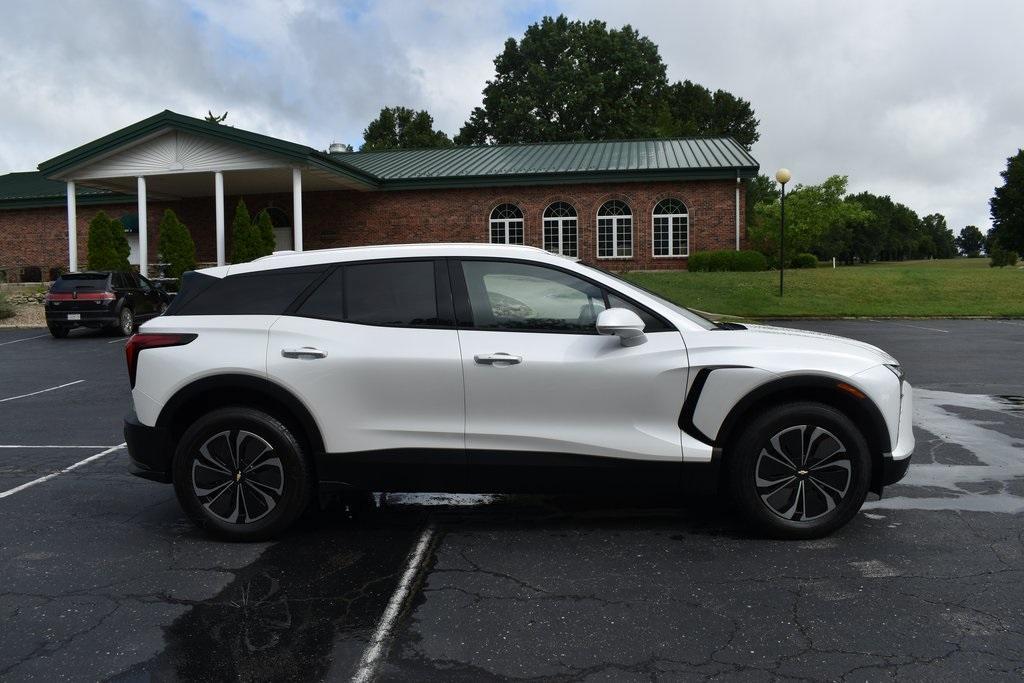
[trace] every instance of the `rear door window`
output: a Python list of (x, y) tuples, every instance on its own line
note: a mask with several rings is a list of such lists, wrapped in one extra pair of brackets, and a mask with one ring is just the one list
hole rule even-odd
[(346, 264), (340, 266), (320, 284), (317, 288), (295, 311), (295, 315), (363, 324), (403, 327), (427, 327), (448, 326), (453, 324), (449, 292), (445, 281), (447, 272), (439, 275), (437, 268), (442, 267), (430, 259)]
[(231, 275), (213, 282), (193, 295), (186, 291), (175, 299), (181, 299), (174, 308), (172, 315), (282, 315), (296, 298), (323, 273), (323, 266), (262, 271), (247, 274)]

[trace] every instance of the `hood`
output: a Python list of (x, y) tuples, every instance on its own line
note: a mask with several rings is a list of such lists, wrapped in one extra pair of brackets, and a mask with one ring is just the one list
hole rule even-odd
[(840, 336), (817, 332), (763, 325), (750, 324), (746, 326), (750, 332), (760, 335), (765, 335), (765, 340), (772, 339), (785, 343), (787, 339), (795, 343), (804, 343), (796, 340), (818, 340), (823, 347), (832, 347), (836, 350), (854, 355), (858, 355), (881, 364), (894, 364), (899, 363), (893, 356), (881, 349), (868, 343)]

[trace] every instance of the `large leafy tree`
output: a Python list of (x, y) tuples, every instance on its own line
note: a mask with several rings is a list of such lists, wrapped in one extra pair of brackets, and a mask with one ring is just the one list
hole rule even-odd
[(509, 39), (495, 61), (496, 74), (483, 90), (483, 106), (475, 108), (455, 139), (458, 144), (515, 143), (574, 140), (625, 139), (656, 136), (703, 135), (731, 135), (748, 147), (757, 139), (757, 123), (749, 103), (722, 90), (713, 93), (703, 86), (686, 81), (670, 85), (657, 45), (628, 25), (612, 30), (602, 21), (572, 21), (561, 15), (529, 26), (521, 40)]
[(1003, 248), (1024, 255), (1024, 150), (1019, 150), (1015, 155), (1007, 159), (1007, 169), (1001, 173), (1004, 182), (1002, 186), (996, 188), (994, 195), (990, 200), (990, 213), (993, 224), (995, 242)]
[(978, 257), (985, 246), (985, 236), (980, 229), (972, 225), (968, 225), (961, 230), (960, 234), (956, 239), (956, 246), (965, 256), (972, 257)]
[(126, 271), (130, 269), (129, 261), (130, 247), (124, 234), (124, 229), (121, 223), (108, 217), (105, 212), (99, 211), (90, 222), (88, 236), (88, 253), (87, 266), (89, 270), (101, 270)]
[(955, 257), (957, 251), (953, 231), (948, 227), (945, 217), (941, 214), (935, 213), (922, 217), (921, 226), (924, 233), (922, 241), (922, 252), (929, 248), (931, 253), (922, 253), (922, 255), (928, 255), (938, 259), (949, 259)]
[[(787, 261), (798, 253), (807, 252), (815, 253), (821, 258), (842, 257), (836, 250), (845, 249), (846, 236), (856, 225), (863, 224), (871, 218), (871, 213), (857, 202), (846, 200), (847, 176), (834, 175), (818, 185), (797, 185), (786, 197), (786, 216), (785, 237)], [(777, 262), (781, 204), (777, 199), (757, 205), (756, 209), (759, 219), (749, 230), (751, 241), (770, 258)]]
[(363, 132), (364, 143), (359, 150), (364, 151), (372, 151), (394, 149), (451, 147), (453, 143), (445, 133), (434, 129), (433, 117), (426, 111), (418, 111), (402, 106), (382, 108), (377, 118), (372, 121)]
[(196, 269), (196, 251), (194, 242), (186, 226), (179, 220), (174, 211), (166, 209), (159, 225), (159, 251), (161, 258), (167, 265), (165, 273), (169, 278), (181, 278), (182, 272)]
[(609, 29), (603, 21), (571, 21), (562, 14), (556, 18), (545, 17), (538, 23), (529, 26), (520, 42), (510, 37), (495, 61), (496, 73), (483, 90), (483, 106), (475, 109), (456, 138), (458, 144), (509, 143), (570, 140), (593, 140), (650, 136), (656, 131), (667, 81), (665, 67), (655, 44), (628, 25), (620, 29)]
[(713, 93), (706, 87), (687, 80), (669, 85), (665, 92), (665, 100), (667, 117), (663, 114), (660, 120), (659, 133), (665, 136), (731, 136), (748, 149), (760, 138), (757, 129), (759, 123), (749, 102), (720, 89)]

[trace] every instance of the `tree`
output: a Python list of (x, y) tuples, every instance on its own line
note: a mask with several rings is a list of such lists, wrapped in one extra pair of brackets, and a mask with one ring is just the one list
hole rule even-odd
[(229, 114), (226, 110), (221, 116), (214, 115), (211, 110), (208, 110), (208, 114), (204, 118), (204, 120), (210, 123), (219, 124), (223, 124)]
[(990, 211), (996, 240), (1001, 247), (1014, 252), (1024, 254), (1024, 150), (1019, 150), (1015, 155), (1007, 159), (1007, 169), (1000, 174), (1004, 181), (1002, 186), (995, 189), (994, 195), (990, 200)]
[(926, 216), (920, 221), (927, 243), (931, 245), (931, 257), (939, 259), (949, 259), (955, 257), (957, 252), (953, 231), (947, 225), (945, 217), (941, 214), (935, 213)]
[(264, 209), (257, 215), (256, 228), (260, 238), (262, 255), (272, 254), (275, 249), (276, 241), (274, 231), (274, 227), (268, 211)]
[[(870, 220), (871, 213), (855, 201), (846, 201), (847, 176), (833, 175), (819, 185), (798, 185), (791, 191), (787, 193), (785, 237), (787, 259), (803, 252), (814, 253), (821, 258), (842, 257), (836, 250), (844, 250), (852, 226)], [(780, 201), (775, 200), (759, 204), (756, 209), (759, 219), (749, 232), (752, 242), (770, 259), (778, 260), (778, 237), (781, 218)]]
[(130, 254), (130, 248), (124, 234), (124, 228), (120, 222), (109, 218), (104, 211), (99, 211), (89, 223), (87, 266), (89, 270), (100, 270), (126, 271), (130, 269), (128, 258)]
[(444, 132), (434, 130), (433, 119), (427, 111), (418, 111), (402, 106), (382, 108), (377, 118), (372, 121), (363, 132), (364, 142), (359, 151), (374, 151), (392, 149), (427, 148), (451, 147), (453, 143)]
[(723, 90), (718, 90), (713, 93), (706, 87), (687, 80), (669, 85), (665, 94), (667, 118), (663, 114), (659, 124), (659, 135), (668, 137), (691, 136), (731, 136), (749, 150), (759, 137), (757, 130), (759, 123), (749, 102)]
[(162, 261), (166, 263), (165, 275), (176, 279), (181, 277), (182, 273), (196, 268), (196, 251), (194, 242), (186, 226), (182, 223), (171, 209), (166, 209), (159, 225), (159, 251)]
[(232, 223), (232, 240), (231, 263), (242, 263), (251, 261), (262, 255), (263, 245), (258, 232), (253, 224), (244, 200), (239, 200)]
[(780, 196), (780, 189), (775, 179), (761, 172), (749, 181), (746, 188), (746, 218), (748, 225), (754, 222), (756, 215), (755, 208), (758, 204), (775, 202)]
[(985, 243), (985, 235), (976, 226), (970, 225), (963, 228), (956, 240), (956, 246), (965, 256), (972, 257), (979, 257)]
[(759, 138), (751, 104), (720, 89), (713, 93), (705, 87), (685, 80), (670, 86), (657, 45), (628, 25), (612, 30), (602, 21), (572, 21), (561, 15), (529, 26), (520, 41), (510, 38), (494, 61), (496, 73), (483, 90), (483, 106), (475, 108), (455, 139), (456, 144), (472, 144), (617, 139), (687, 135), (731, 135), (748, 147)]
[(620, 30), (608, 29), (603, 21), (572, 21), (561, 15), (556, 18), (547, 17), (528, 27), (520, 42), (510, 37), (495, 61), (496, 73), (483, 90), (483, 106), (475, 108), (456, 138), (457, 144), (510, 143), (571, 140), (594, 140), (651, 136), (656, 129), (659, 111), (664, 105), (662, 96), (667, 83), (665, 66), (654, 43), (627, 25)]

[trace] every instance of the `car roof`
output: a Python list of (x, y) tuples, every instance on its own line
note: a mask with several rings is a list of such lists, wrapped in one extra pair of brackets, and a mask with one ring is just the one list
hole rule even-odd
[(421, 244), (382, 245), (338, 248), (293, 252), (276, 252), (272, 255), (247, 263), (204, 269), (200, 272), (216, 277), (259, 271), (339, 262), (401, 258), (437, 258), (453, 256), (472, 256), (494, 258), (514, 258), (563, 264), (567, 259), (535, 247), (527, 246), (472, 243), (430, 243)]

